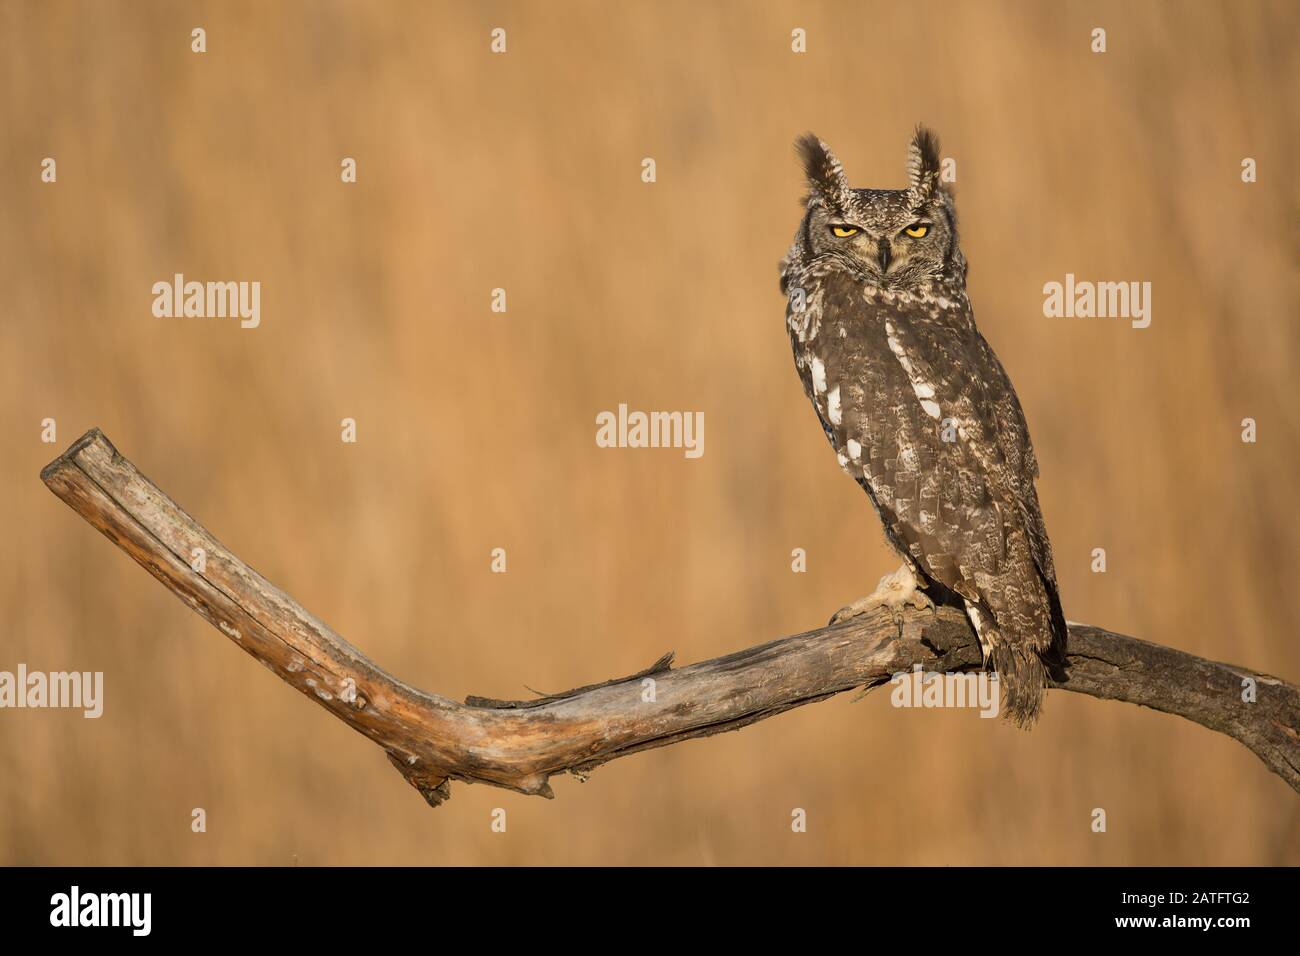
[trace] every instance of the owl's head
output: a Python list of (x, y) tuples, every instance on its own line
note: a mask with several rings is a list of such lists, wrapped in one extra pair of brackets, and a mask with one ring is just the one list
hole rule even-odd
[(947, 279), (964, 285), (966, 265), (958, 243), (955, 207), (951, 193), (939, 181), (940, 162), (937, 136), (929, 130), (918, 126), (909, 147), (907, 165), (909, 184), (906, 189), (851, 189), (840, 164), (826, 144), (810, 133), (797, 142), (810, 189), (801, 231), (805, 258), (834, 254), (849, 260), (875, 284), (885, 288), (910, 289), (929, 279)]

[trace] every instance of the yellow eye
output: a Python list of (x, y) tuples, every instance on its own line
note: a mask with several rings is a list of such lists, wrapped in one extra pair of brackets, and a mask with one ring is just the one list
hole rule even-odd
[(855, 235), (861, 231), (859, 228), (841, 224), (831, 225), (831, 230), (834, 236), (841, 238), (846, 238)]
[(907, 236), (918, 239), (924, 237), (928, 232), (929, 226), (921, 223), (917, 223), (905, 228), (904, 232)]

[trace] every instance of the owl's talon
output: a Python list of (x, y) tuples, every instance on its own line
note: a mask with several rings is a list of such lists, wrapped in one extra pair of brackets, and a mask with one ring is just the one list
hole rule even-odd
[(828, 626), (833, 626), (851, 618), (867, 612), (864, 610), (855, 610), (854, 605), (848, 605), (841, 608), (832, 615), (828, 622)]
[(902, 565), (897, 572), (882, 577), (873, 593), (842, 608), (833, 614), (828, 624), (834, 625), (881, 608), (891, 609), (895, 620), (901, 629), (903, 621), (903, 607), (909, 604), (918, 609), (934, 608), (934, 603), (920, 588), (916, 576), (907, 565)]

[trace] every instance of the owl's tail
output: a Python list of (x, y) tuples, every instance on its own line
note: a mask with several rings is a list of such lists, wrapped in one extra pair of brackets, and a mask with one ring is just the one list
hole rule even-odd
[(995, 632), (988, 644), (986, 654), (1003, 688), (1005, 716), (1023, 729), (1031, 728), (1040, 713), (1045, 690), (1051, 681), (1063, 679), (1067, 656), (1068, 629), (1054, 581), (1044, 581), (1048, 601), (1047, 634), (1022, 635), (1020, 640), (1008, 642), (1003, 635)]
[(993, 669), (997, 673), (1003, 696), (1004, 715), (1018, 726), (1027, 730), (1033, 725), (1039, 715), (1049, 675), (1048, 667), (1038, 651), (1022, 644), (1014, 645), (1003, 642), (995, 642), (991, 648), (989, 656)]

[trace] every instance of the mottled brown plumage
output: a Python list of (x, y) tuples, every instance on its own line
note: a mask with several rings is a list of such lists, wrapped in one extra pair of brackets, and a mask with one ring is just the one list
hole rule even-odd
[(1008, 716), (1026, 726), (1037, 716), (1048, 671), (1063, 663), (1066, 634), (1050, 547), (1033, 482), (1039, 471), (1021, 407), (1006, 372), (975, 325), (965, 286), (966, 262), (959, 247), (952, 194), (940, 183), (938, 143), (931, 132), (919, 128), (908, 151), (908, 188), (897, 190), (852, 189), (826, 144), (810, 135), (798, 142), (810, 188), (803, 220), (781, 270), (781, 287), (788, 297), (787, 322), (799, 375), (843, 469), (863, 486), (879, 515), (887, 537), (931, 599), (963, 605), (1003, 686)]

